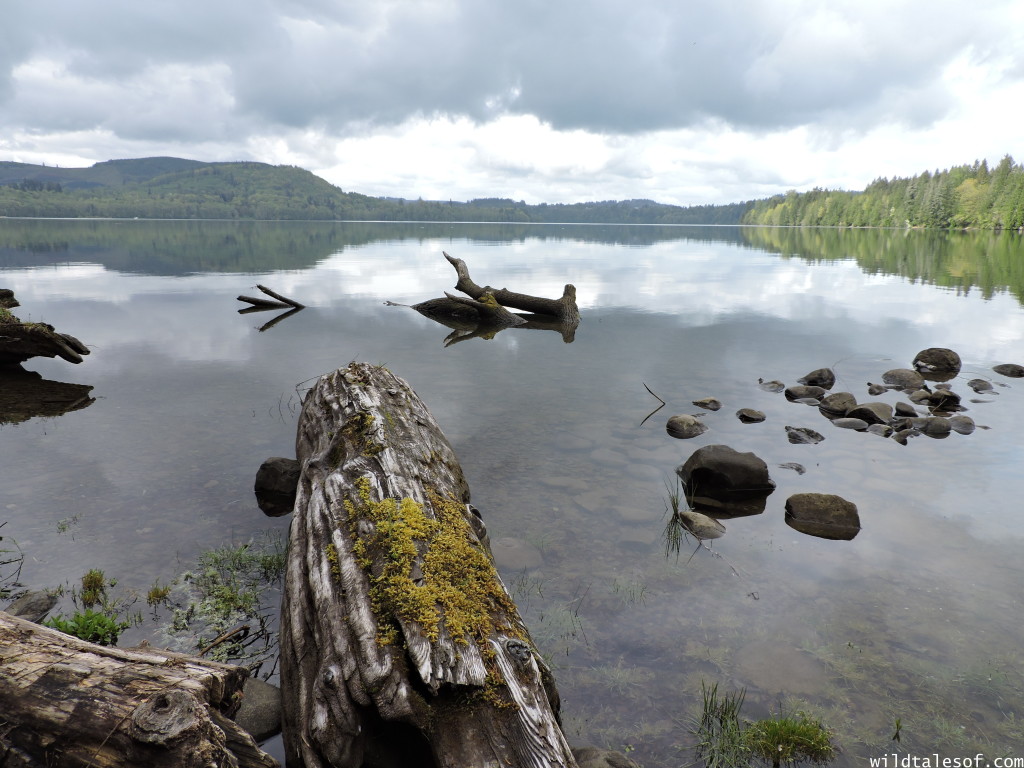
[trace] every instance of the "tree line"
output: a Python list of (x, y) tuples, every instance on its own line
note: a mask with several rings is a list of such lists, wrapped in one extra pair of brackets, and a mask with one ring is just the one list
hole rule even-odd
[(1017, 229), (1024, 227), (1024, 168), (1008, 154), (992, 169), (985, 160), (944, 170), (928, 171), (911, 178), (876, 179), (861, 192), (816, 189), (803, 193), (791, 192), (755, 202), (741, 219), (744, 224), (790, 226), (891, 227)]
[(529, 223), (609, 223), (663, 225), (694, 224), (738, 224), (751, 203), (683, 207), (641, 200), (532, 205), (503, 198), (478, 199), (467, 202), (410, 200), (370, 196), (344, 191), (301, 168), (248, 162), (230, 163), (201, 163), (173, 158), (147, 158), (100, 162), (88, 169), (67, 169), (0, 162), (0, 215), (11, 217), (292, 220), (409, 221)]

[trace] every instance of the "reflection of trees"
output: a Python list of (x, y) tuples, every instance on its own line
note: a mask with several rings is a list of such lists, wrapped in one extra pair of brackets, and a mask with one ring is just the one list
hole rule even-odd
[(1018, 234), (1007, 232), (963, 232), (957, 231), (818, 228), (779, 228), (751, 227), (740, 230), (747, 245), (787, 257), (796, 257), (812, 262), (854, 259), (867, 274), (889, 274), (954, 290), (961, 294), (978, 289), (986, 299), (999, 292), (1008, 291), (1024, 304), (1024, 241)]
[(488, 224), (325, 222), (193, 221), (48, 221), (7, 220), (0, 230), (0, 270), (80, 262), (100, 264), (110, 270), (174, 276), (194, 272), (263, 272), (279, 269), (305, 269), (346, 248), (384, 241), (463, 238), (480, 243), (505, 243), (537, 240), (594, 242), (637, 247), (678, 240), (743, 244), (738, 227)]

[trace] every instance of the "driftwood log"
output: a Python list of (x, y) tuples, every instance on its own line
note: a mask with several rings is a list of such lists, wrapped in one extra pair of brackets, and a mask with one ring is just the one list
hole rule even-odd
[(469, 274), (468, 268), (463, 260), (451, 256), (446, 252), (442, 253), (455, 269), (458, 277), (456, 289), (477, 300), (485, 293), (491, 293), (496, 301), (503, 306), (510, 307), (534, 314), (550, 316), (566, 323), (578, 323), (580, 318), (576, 301), (576, 288), (571, 284), (565, 284), (561, 299), (550, 299), (521, 294), (504, 289), (496, 290), (488, 286), (481, 287), (474, 282)]
[(305, 398), (298, 428), (297, 455), (301, 471), (290, 534), (281, 630), (281, 668), (285, 750), (289, 766), (345, 768), (361, 766), (431, 766), (441, 768), (577, 766), (558, 724), (558, 702), (553, 680), (493, 565), (482, 520), (469, 502), (469, 489), (453, 450), (424, 404), (406, 383), (383, 368), (357, 363), (320, 378)]
[[(33, 357), (60, 357), (72, 363), (81, 363), (84, 355), (88, 355), (90, 350), (75, 337), (55, 331), (53, 326), (43, 323), (25, 323), (4, 307), (0, 307), (0, 366), (19, 364)], [(5, 302), (9, 307), (18, 305), (11, 293), (9, 301), (14, 301), (13, 306), (9, 302)]]
[[(411, 306), (419, 313), (452, 329), (453, 333), (445, 339), (445, 346), (472, 338), (492, 338), (497, 332), (510, 327), (526, 329), (553, 330), (560, 333), (567, 344), (572, 342), (580, 320), (576, 299), (576, 288), (566, 283), (561, 299), (550, 299), (479, 285), (473, 281), (464, 261), (443, 252), (444, 256), (455, 269), (458, 280), (455, 287), (470, 298), (460, 297), (446, 292), (445, 297), (432, 299)], [(528, 314), (512, 313), (508, 308), (522, 310)]]
[(231, 720), (240, 703), (247, 670), (171, 652), (147, 648), (125, 649), (101, 647), (0, 611), (0, 766), (7, 768), (206, 768), (211, 765), (226, 768), (271, 768), (279, 764), (256, 745), (252, 738)]

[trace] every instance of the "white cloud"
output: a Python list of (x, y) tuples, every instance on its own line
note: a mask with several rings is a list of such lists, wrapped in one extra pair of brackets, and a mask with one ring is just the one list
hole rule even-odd
[(0, 159), (82, 165), (117, 157), (175, 155), (204, 160), (255, 160), (302, 165), (350, 191), (437, 199), (500, 196), (546, 203), (645, 197), (684, 204), (733, 202), (811, 186), (861, 188), (877, 175), (908, 175), (984, 157), (994, 161), (1017, 147), (1015, 106), (1024, 94), (1024, 10), (1010, 0), (973, 7), (953, 0), (897, 5), (879, 2), (675, 3), (668, 0), (495, 4), (471, 0), (360, 3), (296, 2), (148, 3), (101, 0), (88, 6), (58, 0), (10, 9), (0, 40)]

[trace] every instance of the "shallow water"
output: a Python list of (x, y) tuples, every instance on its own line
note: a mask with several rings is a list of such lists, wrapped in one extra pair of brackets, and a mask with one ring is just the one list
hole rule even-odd
[[(1021, 665), (1021, 457), (1024, 383), (992, 373), (993, 364), (1024, 361), (1024, 248), (1019, 237), (864, 231), (749, 229), (10, 221), (0, 221), (0, 286), (15, 289), (21, 319), (47, 322), (82, 339), (93, 351), (80, 366), (43, 359), (25, 364), (46, 378), (91, 385), (95, 403), (66, 415), (0, 426), (1, 523), (26, 554), (20, 581), (34, 588), (76, 583), (87, 568), (102, 568), (124, 590), (145, 590), (191, 567), (201, 550), (287, 530), (288, 519), (265, 519), (251, 495), (255, 471), (268, 455), (292, 455), (298, 403), (310, 379), (356, 359), (386, 365), (419, 392), (456, 449), (494, 542), (507, 538), (534, 557), (530, 568), (501, 567), (539, 646), (555, 667), (569, 740), (624, 750), (644, 766), (679, 766), (691, 762), (689, 726), (704, 682), (747, 691), (746, 717), (805, 708), (834, 728), (845, 766), (885, 753), (1010, 755), (1024, 740), (1024, 678)], [(918, 436), (907, 444), (833, 427), (818, 412), (758, 387), (759, 377), (788, 383), (824, 365), (861, 401), (906, 399), (897, 392), (870, 398), (866, 386), (932, 345), (956, 349), (965, 365), (952, 386), (983, 430), (938, 440)], [(763, 457), (777, 486), (762, 515), (724, 520), (726, 534), (690, 557), (696, 542), (666, 557), (663, 533), (674, 470), (698, 447), (719, 442)], [(441, 251), (465, 258), (477, 282), (556, 297), (566, 281), (576, 285), (583, 319), (571, 344), (552, 331), (514, 330), (444, 346), (449, 330), (389, 301), (410, 304), (450, 291), (455, 278)], [(805, 490), (839, 494), (857, 504), (863, 529), (853, 541), (813, 539), (785, 525), (785, 498)], [(261, 332), (274, 313), (238, 315), (238, 294), (254, 295), (257, 282), (308, 304), (308, 308)], [(700, 412), (691, 402), (710, 395), (726, 404), (703, 418), (710, 431), (692, 440), (674, 440), (663, 427), (671, 414)], [(785, 425), (811, 427), (826, 436), (817, 446), (788, 443)], [(993, 380), (996, 394), (977, 397), (965, 384), (975, 376)], [(733, 414), (743, 406), (765, 411), (764, 424), (742, 424)], [(127, 638), (160, 637), (149, 620)], [(668, 404), (644, 422), (657, 403), (644, 384)], [(890, 740), (898, 717), (902, 741)], [(804, 475), (778, 465), (803, 464)]]

